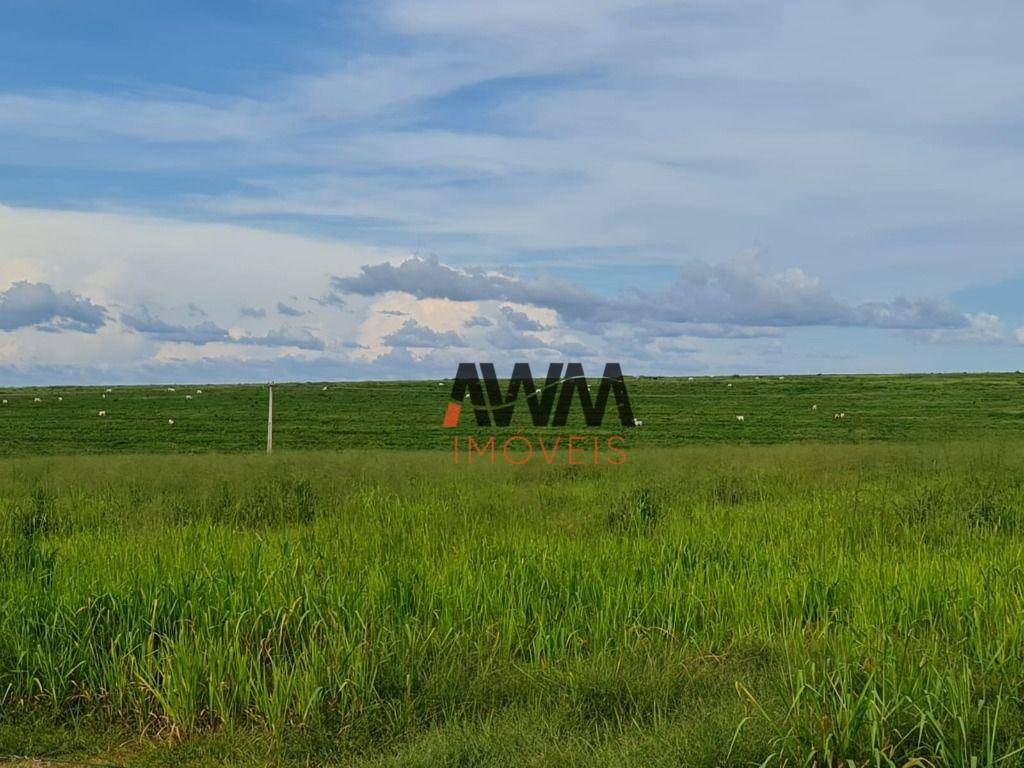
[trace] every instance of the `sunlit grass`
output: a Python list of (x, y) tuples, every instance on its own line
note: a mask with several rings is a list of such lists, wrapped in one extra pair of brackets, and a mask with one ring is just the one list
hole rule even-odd
[(995, 765), (1022, 744), (1024, 444), (975, 444), (935, 446), (711, 447), (639, 452), (624, 467), (452, 467), (444, 453), (401, 453), (21, 459), (0, 462), (0, 724), (8, 723), (7, 743), (29, 723), (103, 722), (121, 731), (187, 743), (230, 733), (265, 734), (275, 750), (299, 737), (322, 758), (418, 764), (401, 746), (415, 743), (442, 762), (508, 764), (510, 744), (526, 745), (552, 763), (839, 764), (903, 765), (916, 757), (946, 766)]

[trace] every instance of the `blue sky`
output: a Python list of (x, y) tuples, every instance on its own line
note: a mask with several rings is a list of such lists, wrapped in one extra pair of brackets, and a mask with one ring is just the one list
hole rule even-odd
[(1024, 56), (1016, 38), (1024, 18), (1020, 4), (783, 2), (519, 2), (507, 8), (473, 2), (92, 2), (14, 0), (0, 6), (0, 374), (9, 383), (425, 377), (452, 374), (458, 360), (622, 362), (626, 372), (675, 374), (1024, 369), (1023, 266)]

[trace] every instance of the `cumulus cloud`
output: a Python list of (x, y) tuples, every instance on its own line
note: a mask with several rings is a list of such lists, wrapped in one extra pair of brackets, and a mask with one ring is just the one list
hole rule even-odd
[(939, 299), (909, 299), (905, 297), (899, 297), (889, 302), (871, 302), (852, 308), (850, 319), (845, 325), (897, 329), (968, 329), (971, 325), (973, 316), (962, 313), (948, 301)]
[(556, 343), (557, 349), (560, 354), (566, 357), (573, 357), (580, 359), (596, 356), (596, 351), (590, 347), (579, 342), (568, 341)]
[(481, 269), (458, 270), (440, 263), (436, 257), (423, 258), (413, 256), (396, 266), (386, 262), (374, 265), (364, 265), (359, 274), (351, 277), (332, 277), (332, 287), (339, 292), (370, 296), (395, 291), (403, 292), (420, 299), (447, 299), (457, 301), (473, 301), (494, 300), (551, 308), (568, 317), (589, 317), (602, 301), (598, 296), (571, 282), (552, 278), (544, 280), (522, 280), (512, 276), (485, 272)]
[(181, 342), (199, 345), (228, 340), (229, 336), (228, 331), (207, 320), (195, 325), (172, 324), (152, 315), (147, 307), (143, 306), (137, 312), (125, 312), (121, 314), (121, 324), (132, 330), (167, 342)]
[(635, 315), (653, 321), (699, 324), (713, 324), (717, 326), (778, 328), (804, 326), (858, 327), (898, 329), (953, 328), (966, 325), (966, 317), (948, 302), (936, 299), (908, 299), (901, 297), (891, 301), (875, 301), (858, 305), (847, 305), (834, 298), (818, 279), (796, 268), (773, 274), (764, 272), (756, 261), (716, 264), (691, 260), (682, 267), (678, 276), (664, 291), (648, 293), (633, 291), (627, 293), (621, 303)]
[(494, 325), (493, 321), (486, 317), (481, 315), (477, 315), (468, 319), (464, 324), (466, 328), (479, 327), (489, 327)]
[(318, 298), (311, 298), (314, 302), (323, 307), (333, 307), (337, 309), (343, 309), (346, 305), (343, 299), (337, 294), (333, 292), (329, 292)]
[(553, 348), (552, 346), (536, 335), (507, 328), (493, 330), (486, 335), (487, 342), (494, 348), (500, 350), (524, 350)]
[(529, 317), (526, 313), (515, 310), (511, 307), (507, 306), (503, 306), (499, 308), (505, 320), (512, 328), (522, 331), (542, 331), (546, 329), (544, 325)]
[(269, 347), (293, 347), (306, 350), (321, 351), (325, 349), (325, 341), (315, 336), (309, 329), (292, 327), (287, 325), (282, 325), (279, 329), (270, 331), (263, 335), (245, 335), (231, 338), (232, 343)]
[(283, 302), (277, 302), (277, 312), (282, 315), (292, 317), (297, 317), (302, 316), (303, 312)]
[[(815, 278), (796, 268), (777, 273), (766, 273), (755, 260), (718, 264), (692, 260), (683, 265), (676, 279), (661, 291), (625, 290), (615, 297), (603, 297), (577, 284), (558, 279), (527, 279), (475, 269), (454, 269), (433, 258), (412, 257), (399, 264), (364, 265), (357, 276), (331, 278), (335, 290), (364, 295), (373, 295), (395, 291), (407, 293), (417, 298), (441, 298), (458, 301), (506, 301), (554, 310), (565, 321), (594, 329), (611, 322), (646, 322), (651, 324), (691, 324), (694, 330), (728, 327), (780, 328), (802, 326), (819, 326), (903, 329), (937, 329), (966, 327), (969, 319), (946, 300), (899, 298), (853, 305), (840, 302)], [(511, 324), (534, 321), (504, 306), (501, 312)]]
[(70, 292), (56, 292), (48, 283), (16, 282), (0, 295), (0, 331), (10, 331), (21, 328), (35, 327), (51, 331), (67, 331), (94, 332), (105, 324), (106, 310), (89, 299)]
[(398, 329), (384, 336), (382, 341), (386, 346), (395, 347), (443, 348), (455, 346), (465, 346), (465, 342), (459, 335), (452, 331), (443, 332), (434, 330), (427, 326), (422, 325), (410, 318)]
[(1005, 342), (1008, 338), (1008, 333), (1001, 319), (994, 314), (982, 313), (966, 315), (967, 322), (965, 326), (957, 328), (939, 329), (933, 329), (916, 332), (915, 337), (928, 343), (979, 344), (993, 344)]
[(265, 318), (266, 316), (266, 310), (261, 308), (244, 306), (239, 310), (242, 316), (256, 319)]
[(121, 314), (121, 321), (126, 327), (160, 341), (185, 343), (199, 346), (219, 342), (234, 344), (270, 347), (292, 347), (308, 350), (324, 350), (325, 342), (304, 328), (295, 328), (285, 325), (261, 335), (248, 334), (234, 335), (227, 330), (207, 320), (195, 325), (173, 324), (153, 315), (145, 306), (136, 312), (130, 313), (126, 312)]
[(782, 336), (782, 330), (774, 327), (733, 325), (718, 323), (676, 323), (647, 321), (633, 325), (630, 330), (638, 340), (650, 340), (656, 338), (691, 337), (714, 339), (740, 339), (777, 338)]

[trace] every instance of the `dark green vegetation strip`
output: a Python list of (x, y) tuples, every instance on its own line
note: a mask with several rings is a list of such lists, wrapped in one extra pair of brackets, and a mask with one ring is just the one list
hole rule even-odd
[(941, 766), (1014, 765), (1024, 729), (1021, 683), (1024, 678), (1024, 443), (970, 445), (703, 447), (645, 451), (623, 467), (451, 467), (443, 454), (397, 452), (215, 456), (32, 458), (0, 461), (0, 752), (93, 757), (115, 763), (421, 765), (707, 765), (902, 765), (917, 757)]
[[(788, 377), (648, 378), (627, 380), (635, 411), (644, 427), (628, 431), (628, 447), (684, 445), (694, 443), (746, 443), (908, 441), (1019, 438), (1024, 432), (1024, 376), (1016, 374), (985, 375), (855, 376)], [(266, 434), (266, 387), (176, 385), (173, 392), (167, 387), (58, 388), (5, 390), (0, 395), (0, 455), (91, 453), (246, 452), (262, 450)], [(435, 381), (292, 384), (275, 386), (275, 445), (280, 448), (326, 450), (347, 448), (448, 449), (454, 434), (565, 434), (567, 430), (538, 430), (531, 426), (525, 403), (520, 403), (511, 429), (491, 430), (476, 427), (468, 410), (456, 431), (440, 427), (452, 383)], [(611, 407), (603, 434), (621, 432)]]

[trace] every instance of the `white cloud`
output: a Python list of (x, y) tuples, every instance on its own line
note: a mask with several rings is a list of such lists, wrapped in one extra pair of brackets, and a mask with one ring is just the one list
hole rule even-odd
[(47, 283), (16, 282), (5, 291), (0, 292), (0, 331), (9, 331), (30, 326), (52, 332), (71, 331), (94, 332), (106, 323), (106, 311), (104, 307), (96, 305), (88, 298), (66, 291), (56, 291)]
[[(53, 156), (64, 167), (211, 169), (234, 181), (227, 192), (206, 192), (189, 199), (211, 213), (224, 214), (370, 217), (441, 238), (456, 235), (478, 239), (470, 248), (508, 254), (522, 248), (639, 248), (648, 260), (666, 260), (683, 250), (708, 259), (762, 242), (827, 278), (869, 275), (888, 267), (895, 292), (950, 290), (962, 276), (1001, 279), (1017, 267), (1004, 236), (973, 250), (969, 271), (957, 240), (936, 238), (944, 227), (1016, 228), (1021, 158), (1006, 134), (1020, 120), (1017, 43), (1011, 32), (1024, 13), (1018, 4), (999, 3), (999, 13), (977, 14), (955, 6), (875, 5), (852, 12), (843, 2), (687, 4), (534, 2), (498, 9), (457, 0), (424, 4), (402, 0), (376, 5), (358, 19), (380, 44), (349, 57), (323, 50), (308, 73), (269, 78), (238, 94), (203, 94), (153, 85), (114, 95), (72, 91), (0, 94), (0, 128), (22, 139), (15, 161), (48, 164)], [(83, 147), (75, 141), (107, 133), (133, 141)], [(466, 88), (494, 95), (483, 107), (460, 99)], [(934, 241), (926, 245), (899, 242), (906, 231)]]
[(383, 337), (382, 343), (391, 347), (448, 349), (452, 347), (464, 347), (465, 343), (459, 335), (452, 331), (439, 331), (423, 325), (412, 319), (406, 319), (400, 328)]
[(262, 139), (281, 131), (289, 120), (265, 104), (236, 98), (226, 102), (203, 94), (171, 95), (150, 95), (139, 97), (120, 97), (70, 91), (53, 91), (45, 94), (25, 95), (0, 92), (0, 128), (30, 130), (40, 138), (63, 138), (79, 140), (90, 134), (102, 134), (161, 142), (205, 143), (231, 141), (252, 141)]
[[(169, 341), (207, 344), (219, 340), (230, 341), (228, 332), (239, 320), (239, 307), (275, 307), (282, 296), (321, 294), (331, 273), (356, 271), (357, 265), (385, 255), (388, 251), (231, 225), (196, 223), (137, 215), (0, 207), (0, 274), (7, 275), (8, 264), (62, 289), (70, 287), (85, 300), (106, 308), (112, 317), (122, 319), (104, 336), (105, 344), (85, 344), (78, 338), (41, 339), (42, 334), (12, 331), (4, 342), (17, 348), (23, 362), (43, 367), (49, 362), (76, 360), (80, 365), (125, 364), (120, 352), (126, 345), (112, 343), (111, 337), (140, 336), (127, 344), (143, 362)], [(324, 347), (324, 335), (339, 342), (356, 337), (359, 319), (334, 310), (309, 318), (306, 329), (280, 329), (251, 311), (246, 318), (241, 344), (314, 349)], [(208, 316), (198, 323), (193, 318), (195, 305), (203, 307)], [(223, 346), (209, 346), (207, 355), (215, 358)], [(65, 295), (57, 290), (55, 300)]]
[(199, 223), (141, 215), (79, 212), (0, 206), (0, 241), (5, 246), (0, 262), (6, 266), (8, 260), (39, 272), (44, 280), (54, 285), (69, 286), (101, 302), (115, 305), (160, 307), (193, 302), (209, 308), (210, 314), (224, 315), (228, 306), (232, 317), (238, 306), (274, 306), (282, 295), (321, 293), (328, 274), (350, 272), (369, 260), (399, 256), (402, 252), (285, 234), (236, 225)]
[[(115, 213), (0, 207), (0, 292), (23, 280), (73, 292), (108, 310), (113, 321), (81, 345), (27, 328), (0, 334), (4, 351), (42, 364), (79, 358), (81, 365), (122, 364), (125, 349), (144, 361), (189, 349), (188, 370), (209, 371), (219, 358), (320, 366), (328, 357), (393, 371), (414, 360), (442, 365), (444, 350), (409, 352), (383, 344), (409, 320), (440, 335), (458, 334), (470, 355), (513, 344), (587, 345), (599, 355), (612, 341), (637, 342), (648, 359), (707, 366), (741, 364), (738, 344), (779, 354), (782, 336), (804, 327), (901, 329), (900, 341), (998, 345), (1012, 338), (996, 315), (962, 312), (940, 298), (969, 281), (999, 281), (1019, 271), (1022, 156), (1015, 127), (1022, 122), (1018, 29), (1024, 7), (999, 0), (988, 14), (952, 5), (742, 1), (732, 6), (710, 3), (528, 1), (499, 7), (462, 0), (388, 0), (357, 12), (368, 34), (356, 55), (339, 45), (301, 51), (308, 71), (263, 77), (232, 92), (198, 93), (139, 78), (130, 88), (0, 91), (0, 147), (14, 168), (69, 174), (55, 189), (70, 189), (66, 204)], [(632, 268), (647, 265), (683, 267), (678, 279), (630, 290)], [(582, 262), (605, 269), (594, 282), (543, 277), (545, 265), (563, 275)], [(441, 267), (401, 261), (407, 250), (394, 242), (444, 254)], [(760, 264), (723, 263), (721, 259), (761, 245)], [(529, 278), (497, 273), (493, 266), (528, 262)], [(197, 214), (251, 225), (172, 220)], [(274, 327), (273, 308), (303, 325)], [(328, 274), (351, 292), (343, 300), (328, 288)], [(309, 237), (266, 231), (271, 226), (318, 233)], [(132, 183), (92, 181), (117, 172)], [(625, 289), (610, 298), (600, 283)], [(149, 329), (129, 334), (133, 318)], [(190, 303), (207, 314), (198, 324)]]
[(995, 315), (986, 313), (966, 314), (967, 325), (961, 328), (935, 329), (918, 332), (918, 337), (929, 343), (950, 344), (993, 344), (1004, 343), (1008, 340), (1009, 335), (1001, 319)]
[(259, 335), (247, 333), (230, 337), (234, 343), (268, 347), (291, 347), (300, 349), (320, 351), (326, 348), (325, 342), (314, 334), (307, 328), (290, 326), (286, 324)]
[[(657, 292), (626, 288), (615, 298), (601, 296), (572, 281), (549, 278), (526, 279), (479, 269), (458, 270), (432, 258), (411, 257), (397, 264), (386, 262), (363, 266), (358, 275), (332, 278), (332, 287), (339, 292), (368, 296), (400, 291), (419, 299), (446, 299), (452, 301), (510, 301), (555, 312), (564, 322), (598, 333), (605, 324), (629, 322), (647, 327), (649, 333), (666, 324), (781, 328), (795, 326), (819, 326), (914, 329), (965, 327), (969, 319), (946, 300), (897, 298), (850, 305), (837, 301), (819, 280), (794, 267), (778, 273), (767, 273), (755, 258), (717, 265), (691, 259), (682, 265), (676, 279)], [(502, 308), (502, 319), (515, 330), (526, 330), (531, 318), (510, 308)]]

